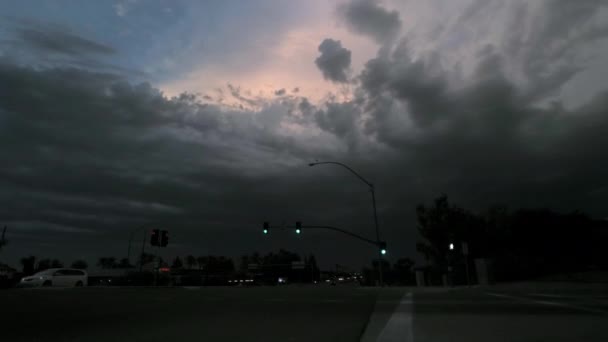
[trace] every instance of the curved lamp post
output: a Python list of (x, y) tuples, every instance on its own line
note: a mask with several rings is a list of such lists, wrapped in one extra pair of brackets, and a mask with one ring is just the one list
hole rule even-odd
[(348, 170), (358, 178), (369, 187), (371, 193), (374, 216), (375, 229), (376, 237), (376, 243), (378, 247), (378, 262), (379, 278), (379, 282), (382, 287), (383, 283), (383, 276), (382, 257), (383, 249), (381, 246), (380, 236), (378, 224), (376, 205), (374, 185), (368, 181), (350, 167), (342, 163), (338, 162), (328, 161), (323, 162), (319, 162), (309, 163), (309, 166), (312, 167), (318, 165), (331, 164), (340, 166)]

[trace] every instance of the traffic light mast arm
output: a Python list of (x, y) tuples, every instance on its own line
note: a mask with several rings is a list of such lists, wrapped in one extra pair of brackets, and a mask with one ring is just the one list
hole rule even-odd
[(336, 231), (345, 234), (363, 241), (371, 244), (375, 246), (379, 246), (379, 242), (364, 237), (354, 233), (344, 230), (340, 228), (329, 226), (302, 226), (303, 229), (326, 229)]

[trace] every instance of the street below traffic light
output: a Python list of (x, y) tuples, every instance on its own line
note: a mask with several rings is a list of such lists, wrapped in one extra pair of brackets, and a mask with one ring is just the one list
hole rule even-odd
[(460, 288), (449, 289), (443, 288), (409, 289), (405, 288), (366, 288), (351, 286), (319, 286), (241, 287), (141, 288), (26, 289), (0, 292), (2, 330), (0, 340), (5, 341), (163, 341), (171, 340), (214, 341), (394, 341), (509, 341), (608, 341), (608, 289), (573, 286), (554, 287), (526, 285), (514, 287)]

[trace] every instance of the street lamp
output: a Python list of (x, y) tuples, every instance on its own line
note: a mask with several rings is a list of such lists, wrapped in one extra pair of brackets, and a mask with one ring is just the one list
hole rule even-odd
[(379, 274), (379, 282), (382, 287), (383, 283), (383, 278), (382, 255), (386, 254), (386, 250), (381, 248), (380, 245), (381, 244), (378, 224), (376, 204), (375, 195), (374, 185), (368, 181), (351, 168), (343, 163), (337, 162), (327, 161), (325, 162), (319, 162), (309, 163), (309, 166), (312, 167), (318, 165), (328, 164), (332, 164), (340, 166), (348, 170), (358, 178), (369, 187), (371, 193), (374, 216), (375, 229), (376, 235), (376, 241), (378, 246), (379, 252), (378, 256)]

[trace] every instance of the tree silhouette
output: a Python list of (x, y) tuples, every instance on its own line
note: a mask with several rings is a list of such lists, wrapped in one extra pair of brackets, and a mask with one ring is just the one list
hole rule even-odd
[(116, 266), (118, 268), (124, 269), (126, 268), (130, 268), (134, 267), (130, 264), (130, 262), (128, 258), (122, 258)]
[(406, 285), (413, 284), (414, 282), (414, 274), (412, 269), (415, 263), (412, 259), (408, 258), (401, 258), (397, 260), (393, 266), (394, 277), (396, 282)]
[(241, 256), (240, 265), (240, 271), (245, 272), (249, 271), (248, 270), (249, 264), (251, 263), (250, 261), (250, 257), (247, 255), (243, 255)]
[(36, 268), (36, 272), (38, 272), (51, 268), (51, 260), (49, 259), (43, 259), (39, 260)]
[(98, 260), (97, 265), (103, 269), (110, 269), (116, 267), (116, 258), (112, 257), (100, 257)]
[[(449, 265), (461, 283), (467, 281), (463, 274), (466, 260), (462, 248), (462, 242), (468, 242), (468, 258), (488, 258), (492, 260), (493, 274), (496, 280), (523, 280), (550, 274), (556, 274), (587, 270), (591, 267), (608, 269), (608, 263), (604, 255), (604, 247), (602, 242), (608, 240), (608, 221), (594, 220), (578, 211), (564, 214), (545, 209), (523, 209), (512, 211), (496, 205), (478, 215), (449, 204), (447, 196), (441, 196), (434, 201), (432, 206), (419, 205), (417, 209), (418, 227), (420, 234), (426, 240), (417, 244), (417, 249), (431, 264), (431, 274), (436, 280), (438, 275), (447, 271)], [(454, 243), (454, 251), (449, 250), (450, 243)]]
[(156, 256), (152, 254), (144, 253), (141, 255), (140, 256), (138, 264), (140, 265), (144, 265), (155, 261), (156, 260)]
[(430, 259), (435, 266), (446, 267), (448, 262), (449, 248), (450, 243), (454, 243), (460, 249), (460, 242), (467, 241), (472, 246), (479, 247), (478, 241), (486, 240), (483, 227), (483, 220), (465, 209), (450, 205), (447, 196), (443, 195), (435, 200), (432, 207), (426, 207), (423, 205), (419, 205), (416, 210), (418, 222), (418, 230), (425, 241), (417, 243), (417, 250)]
[(20, 262), (22, 266), (22, 272), (26, 275), (30, 275), (34, 273), (35, 272), (36, 258), (35, 256), (28, 256), (30, 257), (25, 257), (20, 259)]
[(186, 264), (187, 264), (189, 269), (192, 269), (197, 263), (197, 259), (192, 255), (188, 255), (186, 258)]
[(176, 257), (173, 261), (171, 268), (178, 269), (179, 269), (183, 267), (183, 263), (181, 259), (178, 257)]
[(71, 265), (72, 268), (79, 269), (87, 269), (88, 267), (88, 265), (86, 261), (82, 260), (75, 260)]
[(5, 225), (2, 231), (2, 234), (0, 236), (0, 251), (8, 242), (8, 240), (6, 240), (5, 235), (7, 228)]
[(205, 256), (200, 256), (196, 258), (199, 269), (200, 270), (207, 266), (208, 258)]

